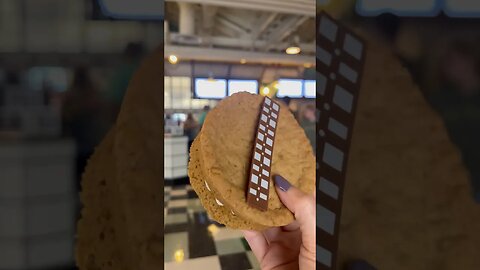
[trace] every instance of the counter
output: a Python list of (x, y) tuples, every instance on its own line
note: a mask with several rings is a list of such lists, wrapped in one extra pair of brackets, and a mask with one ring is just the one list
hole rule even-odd
[(0, 142), (0, 269), (42, 269), (69, 266), (73, 265), (73, 251), (76, 211), (76, 200), (77, 194), (75, 190), (74, 163), (75, 148), (73, 142), (69, 140), (5, 140)]
[(164, 178), (167, 182), (175, 179), (187, 177), (188, 155), (188, 137), (184, 136), (164, 136)]

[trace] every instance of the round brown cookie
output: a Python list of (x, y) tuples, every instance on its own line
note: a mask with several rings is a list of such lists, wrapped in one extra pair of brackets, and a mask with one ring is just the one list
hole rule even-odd
[(237, 215), (231, 212), (233, 211), (225, 206), (219, 206), (216, 202), (214, 195), (206, 188), (205, 181), (205, 177), (202, 171), (202, 163), (200, 157), (200, 140), (198, 136), (197, 138), (193, 143), (190, 150), (191, 154), (191, 158), (189, 162), (189, 178), (192, 187), (197, 194), (202, 204), (212, 218), (218, 222), (234, 229), (262, 230), (266, 228), (266, 227), (243, 219)]
[(380, 40), (367, 35), (363, 35), (368, 42), (368, 46), (349, 157), (340, 228), (338, 265), (354, 258), (365, 259), (378, 269), (400, 270), (407, 269), (435, 270), (480, 269), (480, 259), (478, 245), (480, 241), (480, 206), (473, 201), (468, 173), (463, 164), (460, 153), (452, 143), (442, 120), (430, 106), (409, 72), (391, 50)]
[(79, 269), (155, 269), (163, 264), (163, 213), (162, 209), (163, 193), (161, 175), (163, 149), (162, 145), (163, 131), (158, 119), (162, 112), (162, 101), (159, 89), (163, 88), (163, 80), (157, 74), (163, 74), (162, 46), (144, 60), (131, 80), (115, 125), (89, 162), (83, 180), (82, 200), (84, 207), (78, 229), (77, 257)]
[(121, 270), (134, 268), (130, 256), (130, 246), (127, 240), (123, 209), (118, 206), (119, 198), (115, 175), (115, 161), (112, 157), (115, 134), (115, 129), (112, 128), (96, 149), (89, 161), (82, 178), (82, 185), (81, 200), (83, 205), (82, 216), (77, 225), (77, 238), (75, 254), (77, 266), (81, 269), (117, 269)]
[[(281, 226), (288, 224), (293, 221), (293, 215), (281, 202), (273, 187), (273, 182), (270, 183), (270, 193), (267, 211), (261, 211), (246, 204), (246, 190), (254, 137), (257, 126), (260, 108), (264, 97), (243, 92), (235, 94), (221, 101), (207, 116), (200, 135), (201, 147), (201, 154), (205, 179), (212, 190), (213, 196), (243, 219), (268, 227)], [(315, 161), (312, 148), (303, 130), (299, 125), (286, 105), (282, 103), (277, 128), (272, 160), (271, 175), (281, 175), (289, 180), (291, 184), (308, 193), (313, 193), (315, 186)]]

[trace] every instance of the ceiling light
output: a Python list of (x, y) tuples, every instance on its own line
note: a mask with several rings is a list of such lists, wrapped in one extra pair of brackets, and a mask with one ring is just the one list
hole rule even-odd
[(287, 54), (291, 55), (295, 55), (300, 53), (301, 51), (300, 45), (300, 40), (299, 36), (294, 36), (290, 43), (290, 45), (285, 51)]
[(241, 64), (245, 64), (247, 62), (245, 58), (244, 60), (243, 57), (240, 61)]
[(211, 236), (215, 236), (218, 233), (219, 229), (215, 224), (210, 224), (207, 228), (208, 231), (210, 232)]
[(178, 57), (174, 55), (170, 55), (168, 58), (169, 63), (172, 64), (177, 64), (178, 62)]
[(184, 259), (185, 253), (184, 255), (184, 251), (183, 249), (179, 249), (174, 252), (174, 258), (176, 262), (182, 262)]
[(300, 53), (301, 52), (301, 48), (297, 46), (290, 46), (292, 47), (288, 47), (286, 50), (286, 53), (290, 55), (295, 55)]
[(270, 88), (268, 87), (264, 87), (262, 90), (262, 94), (266, 96), (267, 95), (270, 93)]

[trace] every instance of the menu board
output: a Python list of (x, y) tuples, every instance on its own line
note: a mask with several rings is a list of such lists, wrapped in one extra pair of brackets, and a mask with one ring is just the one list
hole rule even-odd
[(194, 88), (194, 97), (202, 99), (222, 99), (226, 97), (227, 89), (227, 80), (223, 79), (196, 78), (195, 77)]
[(241, 92), (246, 92), (254, 94), (258, 94), (258, 81), (254, 80), (228, 80), (228, 96), (230, 96), (236, 93)]
[(316, 81), (314, 80), (305, 80), (304, 83), (304, 97), (307, 98), (315, 98), (316, 96)]
[(301, 79), (280, 79), (278, 82), (278, 88), (277, 97), (281, 98), (285, 97), (296, 98), (302, 98), (303, 94), (303, 83)]

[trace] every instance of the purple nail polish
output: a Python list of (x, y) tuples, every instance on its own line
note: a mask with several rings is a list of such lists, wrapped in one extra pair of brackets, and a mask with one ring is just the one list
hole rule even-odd
[(275, 175), (277, 176), (274, 176), (274, 180), (277, 187), (278, 186), (282, 191), (286, 192), (291, 186), (291, 185), (286, 179), (279, 175)]

